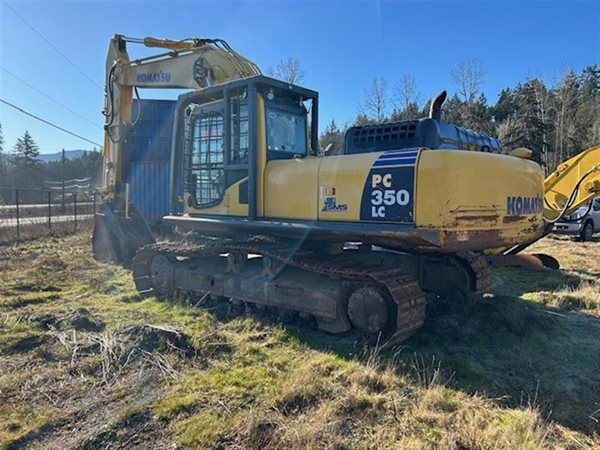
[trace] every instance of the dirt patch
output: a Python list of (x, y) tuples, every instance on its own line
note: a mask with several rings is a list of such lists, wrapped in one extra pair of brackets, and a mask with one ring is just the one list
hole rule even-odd
[[(173, 448), (172, 435), (168, 430), (168, 423), (159, 420), (148, 412), (148, 405), (164, 394), (157, 378), (147, 373), (143, 376), (130, 376), (123, 380), (123, 384), (107, 390), (95, 389), (91, 386), (75, 399), (65, 398), (61, 409), (65, 414), (63, 418), (41, 427), (8, 444), (6, 449), (48, 449), (52, 448), (71, 449), (144, 449), (155, 450)], [(131, 415), (127, 412), (131, 410), (137, 411)]]
[(93, 332), (87, 329), (72, 331), (78, 327), (90, 328), (88, 321), (96, 325), (96, 319), (87, 311), (82, 309), (62, 318), (51, 314), (40, 314), (27, 318), (31, 322), (50, 325), (49, 335), (54, 336), (53, 352), (60, 360), (53, 360), (51, 372), (36, 371), (33, 380), (13, 394), (29, 405), (60, 405), (61, 417), (29, 432), (9, 444), (9, 448), (146, 449), (172, 449), (173, 439), (168, 422), (159, 420), (150, 411), (150, 405), (164, 394), (165, 378), (174, 379), (195, 354), (187, 335), (175, 328), (146, 324), (128, 326), (115, 331)]
[(148, 352), (157, 351), (173, 351), (173, 350), (187, 354), (194, 351), (190, 344), (186, 335), (182, 333), (179, 329), (146, 324), (137, 324), (125, 328), (117, 332), (117, 336), (127, 342), (127, 347), (132, 351), (136, 349), (142, 351)]
[(43, 329), (47, 329), (51, 326), (56, 327), (58, 319), (56, 315), (49, 313), (33, 313), (26, 317), (27, 321), (37, 325)]
[(23, 292), (61, 292), (61, 289), (58, 287), (50, 285), (41, 285), (30, 283), (16, 285), (12, 290)]
[(47, 270), (58, 271), (63, 270), (67, 268), (67, 264), (63, 260), (58, 254), (48, 254), (42, 256), (36, 260), (35, 266), (39, 268)]
[(60, 299), (60, 296), (56, 294), (50, 294), (42, 296), (37, 296), (34, 298), (26, 298), (19, 296), (15, 298), (8, 301), (4, 302), (3, 306), (6, 307), (18, 308), (40, 304), (41, 304)]
[(46, 341), (46, 337), (41, 335), (30, 335), (17, 340), (10, 345), (6, 348), (5, 353), (9, 354), (20, 353), (26, 353), (42, 345)]
[(99, 332), (103, 330), (105, 326), (101, 320), (92, 316), (88, 310), (84, 308), (81, 308), (69, 314), (58, 321), (57, 323), (61, 329), (66, 329), (71, 328), (80, 331)]
[(25, 317), (29, 323), (35, 324), (44, 329), (50, 328), (61, 331), (72, 330), (96, 333), (102, 331), (105, 327), (104, 321), (94, 316), (86, 308), (79, 308), (73, 312), (65, 315), (59, 315), (51, 313), (33, 313)]
[(171, 440), (171, 433), (166, 428), (167, 424), (159, 420), (148, 410), (144, 410), (129, 417), (106, 430), (89, 439), (81, 445), (80, 450), (111, 449), (145, 449), (156, 450), (173, 448)]

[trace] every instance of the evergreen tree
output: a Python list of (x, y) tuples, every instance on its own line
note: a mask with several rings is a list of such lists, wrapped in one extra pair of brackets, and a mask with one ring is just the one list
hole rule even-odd
[(326, 145), (332, 144), (332, 148), (330, 150), (327, 154), (330, 155), (338, 154), (343, 154), (344, 150), (344, 145), (345, 131), (339, 129), (337, 125), (333, 119), (329, 124), (324, 132), (319, 139), (320, 143), (319, 148), (324, 149), (328, 146)]
[(392, 112), (390, 116), (390, 121), (394, 122), (399, 121), (403, 121), (419, 119), (419, 118), (424, 117), (419, 109), (417, 102), (409, 102), (404, 108), (400, 109), (395, 108)]
[(366, 114), (362, 113), (358, 113), (354, 121), (354, 125), (359, 126), (369, 125), (376, 124), (377, 120), (369, 118)]
[(600, 144), (600, 67), (595, 64), (585, 68), (579, 78), (580, 90), (580, 103), (575, 114), (576, 130), (579, 135), (578, 140), (582, 148), (587, 148)]
[(23, 136), (18, 139), (14, 147), (14, 153), (15, 163), (17, 166), (28, 167), (33, 167), (37, 165), (39, 161), (37, 159), (39, 155), (39, 148), (27, 130), (26, 130)]
[(492, 118), (494, 122), (499, 123), (504, 121), (509, 118), (514, 118), (515, 110), (516, 109), (514, 95), (513, 91), (509, 88), (504, 88), (499, 95), (499, 98), (496, 104), (491, 108), (491, 112)]
[(442, 110), (442, 121), (448, 123), (463, 127), (466, 126), (463, 120), (462, 110), (464, 103), (459, 99), (458, 95), (455, 94), (447, 100), (444, 104)]
[(16, 187), (27, 188), (33, 188), (42, 186), (42, 180), (40, 174), (40, 164), (37, 158), (39, 155), (39, 148), (27, 130), (26, 130), (23, 136), (18, 139), (14, 147), (14, 178)]

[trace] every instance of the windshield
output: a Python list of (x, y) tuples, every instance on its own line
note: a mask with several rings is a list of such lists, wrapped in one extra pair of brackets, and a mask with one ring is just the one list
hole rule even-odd
[(279, 151), (288, 152), (292, 154), (306, 155), (307, 140), (306, 135), (306, 118), (304, 114), (285, 111), (268, 105), (266, 110), (267, 140), (267, 147), (269, 151)]

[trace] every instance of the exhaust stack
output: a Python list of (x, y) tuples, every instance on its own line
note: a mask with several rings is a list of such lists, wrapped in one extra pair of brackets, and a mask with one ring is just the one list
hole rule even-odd
[(448, 91), (444, 90), (438, 94), (433, 100), (430, 106), (429, 118), (436, 120), (437, 122), (441, 122), (441, 108), (443, 104), (447, 97), (447, 92)]

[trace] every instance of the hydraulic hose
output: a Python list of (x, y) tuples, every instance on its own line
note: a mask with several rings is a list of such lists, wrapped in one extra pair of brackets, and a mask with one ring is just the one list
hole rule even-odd
[[(560, 211), (555, 209), (548, 203), (545, 198), (544, 201), (548, 208), (556, 212), (558, 212), (558, 216), (554, 219), (548, 219), (544, 216), (544, 221), (548, 224), (553, 224), (557, 222), (562, 219), (568, 209), (571, 208), (577, 196), (577, 194), (582, 183), (587, 177), (596, 171), (599, 170), (599, 166), (592, 166), (585, 174), (581, 176), (577, 183), (575, 185), (564, 207)], [(591, 209), (591, 202), (589, 207)]]

